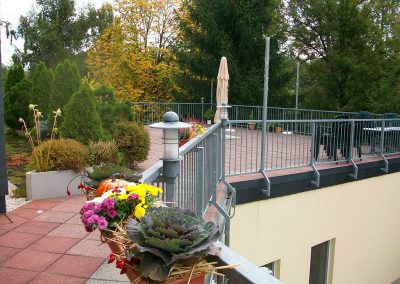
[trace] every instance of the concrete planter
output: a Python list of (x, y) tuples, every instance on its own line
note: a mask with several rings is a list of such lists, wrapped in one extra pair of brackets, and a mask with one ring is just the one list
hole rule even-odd
[(40, 172), (32, 171), (26, 173), (26, 178), (27, 196), (28, 200), (32, 200), (49, 198), (64, 197), (68, 196), (67, 193), (67, 188), (68, 184), (72, 179), (72, 181), (69, 185), (69, 189), (72, 195), (77, 195), (82, 193), (77, 188), (81, 180), (78, 176), (78, 174), (71, 170), (63, 170), (61, 171), (56, 171)]

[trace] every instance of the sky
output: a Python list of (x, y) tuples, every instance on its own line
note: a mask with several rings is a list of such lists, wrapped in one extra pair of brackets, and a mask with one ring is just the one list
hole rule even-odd
[[(15, 29), (18, 25), (19, 21), (19, 17), (22, 15), (26, 15), (31, 8), (35, 5), (36, 1), (34, 0), (0, 0), (0, 18), (2, 21), (6, 21), (10, 22)], [(23, 48), (23, 39), (18, 39), (17, 41), (13, 41), (12, 45), (10, 45), (10, 41), (6, 37), (5, 29), (3, 27), (1, 30), (1, 54), (2, 64), (9, 65), (11, 61), (11, 57), (14, 52), (14, 46), (16, 46), (22, 50)], [(102, 4), (106, 2), (110, 2), (112, 1), (100, 0), (75, 0), (77, 11), (83, 6), (91, 2), (97, 8), (101, 7)]]

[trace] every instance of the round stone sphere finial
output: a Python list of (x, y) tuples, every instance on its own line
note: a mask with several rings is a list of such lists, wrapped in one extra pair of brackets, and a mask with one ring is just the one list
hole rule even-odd
[(170, 112), (166, 112), (163, 116), (163, 122), (167, 122), (171, 123), (180, 121), (179, 120), (179, 118), (177, 114), (178, 113), (176, 113), (172, 111), (168, 111)]

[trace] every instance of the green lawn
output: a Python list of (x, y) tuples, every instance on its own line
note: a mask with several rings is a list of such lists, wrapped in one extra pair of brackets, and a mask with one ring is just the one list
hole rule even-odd
[(6, 131), (6, 145), (7, 165), (8, 177), (9, 181), (17, 186), (17, 191), (16, 189), (12, 197), (26, 197), (26, 185), (25, 174), (29, 169), (28, 162), (31, 154), (31, 150), (28, 142), (26, 138), (17, 135), (8, 129)]

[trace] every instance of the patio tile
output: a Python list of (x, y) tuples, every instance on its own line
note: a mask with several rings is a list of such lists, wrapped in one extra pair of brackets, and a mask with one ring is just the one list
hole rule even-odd
[(81, 216), (80, 214), (76, 214), (76, 215), (67, 221), (66, 223), (75, 224), (82, 225)]
[(6, 214), (1, 214), (0, 217), (0, 229), (8, 229), (16, 227), (23, 223), (28, 221), (29, 219), (21, 217), (16, 215), (11, 213), (4, 215)]
[(42, 272), (29, 284), (45, 284), (49, 283), (64, 284), (78, 284), (85, 283), (87, 279), (85, 278), (81, 278), (56, 274), (53, 274)]
[(56, 201), (49, 199), (40, 200), (34, 200), (22, 206), (22, 208), (40, 209), (44, 210), (48, 210), (56, 206), (61, 203), (60, 201)]
[(59, 223), (50, 222), (34, 221), (30, 221), (25, 223), (14, 229), (15, 232), (31, 233), (36, 234), (40, 234), (44, 235), (50, 232), (60, 225)]
[(14, 209), (10, 214), (10, 215), (14, 215), (19, 217), (29, 219), (33, 219), (38, 216), (44, 213), (44, 211), (40, 209), (21, 208), (16, 208), (18, 209)]
[(93, 240), (83, 239), (69, 250), (66, 254), (77, 255), (107, 258), (109, 256), (110, 252), (111, 252), (107, 244), (103, 243), (102, 243), (98, 240)]
[(0, 267), (0, 275), (1, 283), (13, 284), (26, 283), (27, 283), (33, 279), (38, 275), (38, 272), (29, 271), (23, 270), (4, 267)]
[(12, 231), (7, 233), (0, 236), (0, 246), (16, 248), (25, 248), (42, 237), (42, 235), (26, 233), (16, 232)]
[(49, 273), (67, 275), (89, 278), (97, 269), (103, 262), (104, 258), (91, 257), (71, 255), (64, 255), (58, 260), (48, 268), (47, 268), (45, 272)]
[(10, 230), (0, 229), (0, 236), (9, 231)]
[(16, 254), (20, 251), (20, 249), (5, 247), (0, 247), (0, 252), (1, 250), (0, 257), (0, 263), (7, 260), (8, 259)]
[(121, 275), (120, 273), (120, 269), (115, 268), (115, 263), (108, 264), (106, 260), (91, 276), (87, 283), (103, 283), (102, 280), (105, 283), (109, 283), (130, 282), (126, 275)]
[(130, 281), (119, 281), (111, 280), (113, 281), (105, 280), (94, 279), (90, 279), (85, 283), (88, 284), (117, 284), (130, 283)]
[(101, 241), (101, 234), (99, 230), (96, 230), (88, 234), (85, 238), (86, 239), (90, 240), (94, 240)]
[(75, 213), (69, 212), (48, 211), (47, 211), (41, 215), (35, 218), (35, 220), (40, 221), (54, 222), (59, 223), (63, 223), (65, 222), (75, 215)]
[(49, 210), (52, 211), (71, 212), (77, 213), (81, 210), (83, 203), (71, 202), (64, 202), (56, 206)]
[(74, 238), (84, 238), (88, 233), (85, 229), (83, 225), (71, 224), (67, 224), (67, 223), (61, 225), (57, 228), (48, 234), (48, 235)]
[(26, 249), (21, 251), (12, 257), (8, 260), (2, 263), (1, 266), (6, 267), (14, 268), (18, 269), (18, 268), (31, 271), (36, 271), (41, 272), (63, 255), (59, 254), (46, 252), (35, 251)]
[[(86, 196), (82, 194), (83, 195), (76, 195), (72, 196), (65, 201), (65, 202), (78, 203), (82, 204), (86, 202)], [(75, 190), (74, 188), (73, 190)]]
[(49, 252), (60, 253), (64, 253), (66, 252), (77, 243), (81, 240), (77, 238), (68, 238), (66, 237), (52, 236), (47, 235), (45, 236), (29, 246), (27, 249), (39, 251)]

